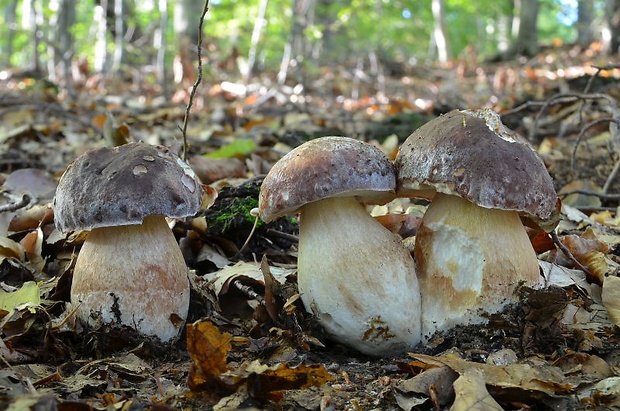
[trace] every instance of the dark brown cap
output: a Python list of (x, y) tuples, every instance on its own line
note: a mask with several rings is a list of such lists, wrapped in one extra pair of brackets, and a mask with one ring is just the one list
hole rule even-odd
[(259, 216), (266, 221), (271, 221), (279, 217), (293, 213), (306, 204), (331, 197), (355, 196), (362, 203), (384, 203), (394, 198), (395, 176), (393, 165), (381, 150), (369, 144), (347, 137), (328, 136), (315, 139), (304, 143), (287, 154), (274, 165), (263, 181), (259, 199)]
[(155, 146), (143, 143), (130, 143), (118, 147), (97, 149), (86, 152), (72, 163), (61, 177), (54, 201), (55, 222), (58, 229), (65, 231), (111, 226), (140, 224), (147, 215), (161, 215), (174, 218), (181, 218), (194, 215), (200, 210), (203, 192), (201, 184), (190, 167), (164, 146)]
[(543, 228), (545, 221), (556, 220), (558, 216), (556, 208), (557, 197), (552, 180), (543, 162), (529, 142), (517, 133), (504, 126), (498, 114), (489, 109), (475, 110), (455, 110), (430, 121), (413, 132), (401, 147), (395, 162), (397, 171), (398, 184), (397, 195), (415, 197), (418, 193), (431, 198), (434, 192), (457, 195), (481, 207), (516, 211)]

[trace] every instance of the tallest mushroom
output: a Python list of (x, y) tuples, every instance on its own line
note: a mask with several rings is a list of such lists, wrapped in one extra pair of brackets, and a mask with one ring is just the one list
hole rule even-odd
[(475, 110), (456, 110), (430, 121), (412, 133), (401, 147), (396, 159), (398, 182), (397, 195), (405, 197), (419, 197), (431, 200), (417, 233), (414, 251), (422, 296), (422, 328), (425, 336), (457, 324), (482, 321), (484, 313), (497, 312), (511, 300), (518, 285), (536, 286), (539, 282), (539, 268), (536, 255), (520, 218), (551, 231), (557, 221), (556, 205), (557, 199), (552, 180), (542, 161), (528, 141), (503, 125), (498, 114), (488, 109)]

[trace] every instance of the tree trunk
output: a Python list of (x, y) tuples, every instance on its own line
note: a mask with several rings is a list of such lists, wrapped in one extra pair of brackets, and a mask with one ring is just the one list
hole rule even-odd
[(594, 3), (590, 0), (579, 0), (578, 5), (577, 37), (577, 43), (585, 47), (587, 47), (595, 38), (593, 30), (594, 10)]
[(125, 30), (124, 15), (124, 0), (114, 0), (114, 10), (115, 44), (112, 66), (112, 71), (115, 73), (119, 72), (124, 56), (124, 34)]
[(176, 43), (177, 54), (174, 63), (174, 79), (177, 84), (185, 81), (192, 83), (196, 80), (196, 71), (195, 67), (197, 50), (196, 48), (199, 32), (199, 20), (204, 7), (204, 2), (196, 0), (177, 0), (175, 4), (174, 15), (174, 28)]
[(607, 27), (605, 27), (604, 38), (604, 42), (606, 43), (606, 47), (611, 54), (618, 53), (620, 46), (620, 0), (606, 0), (605, 8), (607, 19)]
[(168, 22), (168, 4), (167, 0), (159, 0), (160, 24), (154, 35), (154, 46), (157, 51), (156, 64), (156, 70), (164, 96), (168, 96), (168, 90), (166, 78), (165, 62), (166, 50), (166, 38), (165, 34), (167, 30)]
[(434, 22), (433, 32), (432, 36), (437, 52), (437, 57), (440, 62), (446, 62), (449, 57), (449, 48), (446, 28), (445, 27), (445, 4), (444, 0), (432, 0), (432, 11)]
[(73, 48), (73, 37), (71, 30), (76, 20), (76, 13), (75, 2), (72, 0), (59, 0), (58, 5), (58, 11), (50, 20), (50, 31), (52, 34), (50, 50), (50, 57), (48, 70), (51, 81), (61, 82), (70, 97), (73, 97), (73, 93), (71, 77), (71, 63), (74, 51)]
[(5, 67), (11, 67), (11, 59), (13, 52), (13, 43), (14, 39), (17, 14), (16, 12), (17, 6), (17, 0), (12, 0), (9, 4), (5, 6), (5, 28), (7, 29), (6, 38), (6, 48), (2, 51), (3, 57), (3, 63)]
[(537, 23), (540, 3), (539, 0), (520, 0), (521, 6), (519, 12), (519, 25), (517, 38), (515, 46), (516, 53), (527, 56), (534, 56), (538, 51)]
[(247, 83), (252, 73), (255, 64), (258, 45), (261, 36), (262, 30), (266, 22), (265, 18), (267, 5), (268, 5), (268, 0), (260, 0), (258, 14), (254, 22), (254, 26), (251, 38), (251, 44), (248, 56), (247, 69), (246, 73), (243, 73), (245, 82)]
[(510, 12), (509, 13), (498, 16), (496, 24), (497, 28), (497, 51), (501, 54), (509, 51), (510, 47), (513, 42), (512, 26), (514, 22), (514, 2), (511, 1), (512, 7), (509, 8)]
[(107, 45), (107, 23), (106, 18), (107, 0), (101, 0), (100, 4), (95, 5), (94, 13), (95, 35), (94, 64), (93, 65), (95, 72), (101, 73), (106, 71), (106, 65), (108, 60)]

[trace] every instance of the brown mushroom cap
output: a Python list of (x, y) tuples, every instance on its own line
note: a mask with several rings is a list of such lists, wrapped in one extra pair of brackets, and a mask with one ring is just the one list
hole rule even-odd
[(259, 215), (265, 221), (271, 221), (279, 217), (293, 213), (306, 204), (332, 197), (354, 196), (362, 203), (381, 203), (389, 201), (394, 198), (395, 176), (393, 165), (381, 150), (369, 144), (347, 137), (328, 136), (315, 139), (304, 143), (287, 154), (274, 165), (263, 181), (259, 201)]
[(61, 231), (136, 224), (140, 224), (147, 215), (160, 215), (176, 218), (191, 216), (197, 213), (201, 206), (203, 190), (201, 184), (190, 167), (164, 146), (155, 146), (143, 143), (130, 143), (119, 147), (97, 149), (86, 152), (72, 163), (61, 177), (54, 201), (55, 219), (56, 225)]
[(395, 162), (398, 176), (398, 195), (414, 197), (419, 190), (430, 197), (435, 191), (459, 196), (481, 207), (492, 209), (512, 210), (542, 226), (542, 222), (557, 219), (556, 207), (557, 197), (552, 181), (542, 161), (529, 142), (517, 133), (504, 126), (498, 114), (488, 108), (475, 111), (465, 110), (455, 110), (430, 121), (413, 132), (401, 147)]

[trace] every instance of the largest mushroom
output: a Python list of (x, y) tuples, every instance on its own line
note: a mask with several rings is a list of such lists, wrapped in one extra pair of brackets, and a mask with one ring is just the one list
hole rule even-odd
[(142, 334), (155, 336), (165, 343), (177, 336), (187, 316), (189, 304), (190, 290), (186, 264), (177, 242), (166, 221), (166, 217), (181, 218), (194, 215), (200, 209), (203, 191), (200, 183), (191, 169), (167, 148), (140, 143), (131, 143), (119, 147), (98, 149), (86, 152), (71, 164), (60, 179), (54, 202), (55, 224), (60, 231), (90, 230), (79, 253), (74, 269), (71, 291), (71, 300), (81, 320), (94, 327), (104, 324), (124, 325), (134, 328)]
[(259, 214), (263, 220), (270, 221), (288, 214), (300, 213), (300, 224), (298, 258), (298, 286), (304, 306), (312, 312), (331, 337), (364, 353), (374, 355), (390, 355), (410, 348), (420, 340), (420, 298), (413, 260), (397, 236), (389, 231), (370, 216), (362, 203), (382, 203), (394, 198), (395, 178), (393, 165), (380, 150), (368, 144), (347, 137), (322, 137), (305, 143), (291, 151), (275, 164), (262, 183), (259, 201)]
[(417, 232), (414, 250), (422, 297), (422, 324), (424, 337), (457, 324), (483, 322), (484, 314), (500, 311), (507, 302), (514, 301), (513, 294), (519, 284), (537, 286), (540, 280), (537, 258), (521, 219), (550, 231), (557, 222), (556, 195), (552, 181), (542, 161), (528, 141), (502, 124), (499, 115), (488, 109), (474, 110), (456, 110), (432, 120), (413, 132), (403, 144), (396, 158), (398, 184), (397, 195), (405, 197), (422, 197), (432, 200)]

